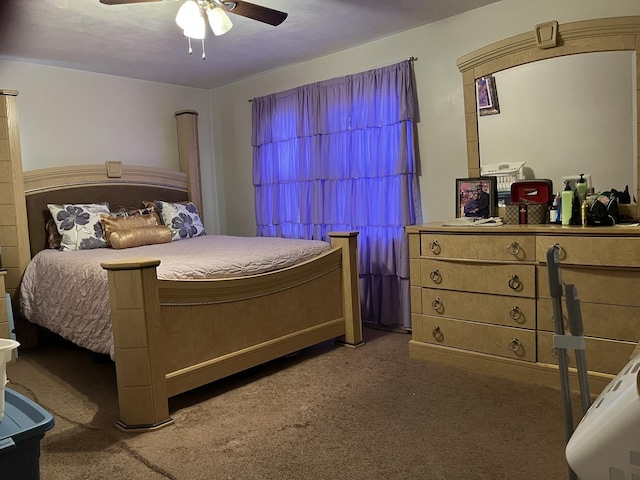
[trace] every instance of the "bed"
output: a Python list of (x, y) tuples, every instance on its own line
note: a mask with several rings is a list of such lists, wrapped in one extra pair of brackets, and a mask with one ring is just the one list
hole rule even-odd
[[(80, 204), (108, 202), (109, 206), (135, 206), (152, 199), (178, 203), (190, 200), (185, 174), (154, 168), (118, 166), (119, 174), (114, 178), (98, 168), (78, 179), (72, 167), (30, 172), (25, 178), (25, 195), (32, 262), (41, 257), (49, 260), (85, 252), (99, 252), (85, 268), (86, 284), (91, 279), (102, 283), (102, 300), (108, 307), (107, 322), (108, 340), (85, 348), (110, 354), (115, 360), (119, 407), (118, 427), (125, 431), (142, 431), (160, 428), (171, 423), (168, 398), (251, 367), (324, 341), (334, 339), (346, 346), (356, 347), (363, 344), (358, 291), (356, 232), (331, 233), (330, 245), (318, 241), (319, 250), (311, 249), (302, 256), (259, 269), (237, 269), (229, 277), (199, 273), (191, 278), (176, 278), (169, 259), (163, 261), (164, 249), (174, 244), (195, 252), (206, 239), (240, 243), (242, 251), (250, 251), (244, 242), (275, 239), (249, 239), (210, 235), (162, 244), (136, 247), (119, 250), (107, 248), (74, 252), (42, 251), (48, 248), (46, 223), (50, 216), (47, 204)], [(34, 293), (31, 288), (30, 265), (25, 272), (20, 298), (41, 295), (43, 288)], [(34, 315), (32, 307), (24, 305), (26, 320)], [(57, 325), (65, 321), (57, 311), (53, 319)], [(87, 289), (79, 297), (100, 296)], [(35, 277), (49, 275), (46, 265)], [(47, 319), (38, 318), (37, 322), (45, 327)], [(208, 256), (198, 252), (198, 259)]]

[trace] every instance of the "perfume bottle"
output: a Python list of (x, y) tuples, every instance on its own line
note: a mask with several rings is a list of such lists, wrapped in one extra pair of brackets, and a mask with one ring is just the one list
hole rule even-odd
[(587, 219), (588, 205), (586, 200), (582, 200), (580, 213), (581, 211), (580, 219), (581, 217), (581, 225), (583, 226), (587, 226)]
[(550, 210), (550, 215), (549, 222), (552, 223), (558, 223), (558, 215), (560, 199), (560, 193), (559, 193), (554, 197)]

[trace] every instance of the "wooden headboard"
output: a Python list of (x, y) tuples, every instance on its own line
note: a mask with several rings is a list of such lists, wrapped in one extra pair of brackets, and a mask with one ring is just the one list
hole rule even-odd
[[(2, 246), (2, 265), (6, 270), (5, 280), (6, 290), (11, 294), (14, 308), (17, 304), (17, 294), (23, 273), (31, 259), (32, 253), (40, 248), (41, 241), (34, 236), (34, 248), (30, 248), (29, 220), (27, 216), (25, 197), (39, 195), (50, 187), (54, 189), (76, 188), (89, 177), (93, 179), (99, 177), (118, 184), (126, 184), (130, 175), (136, 185), (158, 184), (158, 188), (188, 192), (189, 199), (194, 202), (202, 215), (202, 198), (200, 176), (200, 162), (198, 128), (198, 111), (184, 110), (175, 112), (178, 142), (176, 172), (161, 169), (141, 168), (124, 166), (119, 162), (106, 162), (106, 166), (100, 165), (81, 167), (69, 167), (24, 171), (22, 160), (17, 101), (18, 91), (14, 90), (0, 89), (0, 118), (5, 120), (0, 123), (5, 127), (0, 138), (0, 148), (2, 159), (0, 171), (1, 196), (0, 209), (0, 242)], [(42, 210), (35, 206), (35, 214), (31, 213), (31, 220), (40, 222)], [(42, 206), (48, 201), (41, 198)], [(165, 199), (175, 198), (166, 194)], [(32, 231), (41, 229), (37, 226)]]
[(142, 208), (142, 201), (162, 200), (173, 202), (190, 200), (187, 190), (186, 174), (157, 168), (128, 166), (115, 162), (111, 162), (107, 165), (91, 165), (44, 169), (25, 172), (25, 195), (31, 256), (48, 247), (47, 240), (46, 223), (51, 217), (47, 204), (72, 204), (108, 202), (111, 209), (116, 210), (121, 207)]

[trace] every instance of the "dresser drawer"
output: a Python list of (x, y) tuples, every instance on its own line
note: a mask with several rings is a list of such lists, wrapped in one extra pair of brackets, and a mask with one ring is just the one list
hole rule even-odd
[(480, 235), (460, 234), (421, 233), (421, 253), (423, 257), (464, 259), (476, 260), (519, 261), (535, 261), (536, 257), (535, 250), (535, 236), (519, 235), (500, 235), (486, 234)]
[[(590, 337), (585, 337), (585, 353), (587, 368), (590, 371), (594, 371), (616, 375), (628, 362), (637, 344), (636, 342), (627, 342), (594, 338)], [(557, 358), (554, 354), (555, 350), (553, 347), (553, 334), (549, 332), (545, 332), (539, 331), (537, 340), (538, 356), (538, 362), (553, 364), (557, 364)], [(570, 367), (576, 367), (575, 354), (574, 350), (567, 350), (567, 354), (568, 362)]]
[(505, 264), (485, 264), (474, 262), (463, 262), (440, 260), (422, 259), (420, 267), (421, 273), (421, 286), (426, 287), (449, 290), (453, 290), (535, 298), (535, 265)]
[(560, 245), (559, 259), (562, 264), (629, 267), (640, 267), (640, 237), (615, 237), (593, 236), (548, 236), (544, 235), (536, 238), (536, 258), (538, 262), (546, 263), (548, 249), (555, 244)]
[(416, 341), (462, 349), (532, 362), (536, 359), (535, 339), (536, 335), (534, 331), (510, 327), (487, 324), (422, 315), (413, 314), (412, 319), (412, 338)]
[[(572, 284), (576, 286), (580, 302), (586, 302), (633, 306), (640, 306), (640, 269), (625, 269), (585, 268), (561, 266), (561, 276), (564, 284)], [(537, 268), (538, 284), (538, 298), (550, 298), (548, 272), (546, 266), (541, 266)]]
[(422, 299), (423, 313), (438, 317), (448, 317), (456, 319), (469, 320), (486, 323), (531, 329), (536, 329), (536, 304), (533, 298), (514, 297), (497, 295), (493, 295), (422, 288)]
[[(585, 335), (593, 337), (636, 342), (640, 340), (640, 308), (620, 305), (612, 305), (589, 303), (580, 301), (580, 309)], [(546, 331), (555, 332), (555, 326), (553, 316), (553, 301), (549, 299), (538, 299), (537, 304), (538, 329)], [(569, 334), (569, 329), (567, 321), (567, 309), (563, 299), (564, 330)]]

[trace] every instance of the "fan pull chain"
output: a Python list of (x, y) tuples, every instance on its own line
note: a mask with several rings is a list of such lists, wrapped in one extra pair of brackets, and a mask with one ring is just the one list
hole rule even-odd
[[(204, 38), (201, 40), (202, 44), (202, 59), (205, 60), (206, 60), (205, 46)], [(193, 52), (191, 40), (191, 37), (187, 37), (188, 39), (188, 47), (189, 45), (188, 51), (189, 55), (192, 55)]]

